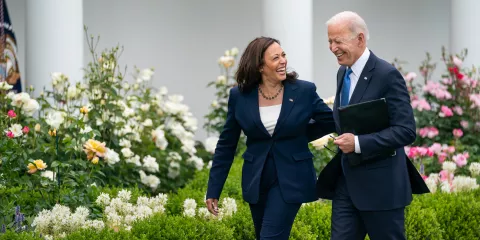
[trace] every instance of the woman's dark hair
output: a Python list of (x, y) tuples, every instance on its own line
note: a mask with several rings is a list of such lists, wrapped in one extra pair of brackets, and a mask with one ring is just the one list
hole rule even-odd
[[(261, 82), (261, 74), (259, 70), (263, 66), (264, 62), (264, 54), (267, 48), (274, 43), (281, 44), (277, 39), (266, 37), (258, 37), (249, 43), (249, 44), (242, 55), (239, 64), (235, 77), (238, 87), (241, 92), (245, 92), (249, 91)], [(287, 73), (287, 80), (294, 80), (298, 78), (298, 74), (294, 71)]]

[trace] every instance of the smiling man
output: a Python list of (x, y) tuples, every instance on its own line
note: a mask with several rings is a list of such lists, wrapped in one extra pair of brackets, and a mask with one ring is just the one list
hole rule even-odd
[[(389, 63), (375, 56), (367, 47), (369, 36), (367, 25), (357, 13), (347, 11), (335, 15), (327, 22), (329, 47), (340, 66), (337, 75), (337, 90), (333, 110), (337, 131), (340, 135), (334, 141), (340, 151), (324, 169), (320, 175), (317, 183), (318, 197), (332, 199), (332, 239), (364, 239), (367, 232), (371, 240), (405, 239), (404, 217), (404, 209), (412, 200), (412, 193), (426, 193), (428, 189), (419, 175), (405, 155), (404, 146), (411, 144), (416, 138), (416, 128), (409, 95), (402, 75)], [(380, 131), (362, 135), (341, 132), (338, 111), (339, 107), (377, 99), (385, 98), (388, 105), (388, 117), (390, 126)]]

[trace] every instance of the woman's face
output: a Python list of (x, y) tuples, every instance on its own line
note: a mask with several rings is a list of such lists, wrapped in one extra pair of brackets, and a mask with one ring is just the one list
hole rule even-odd
[(264, 65), (260, 69), (262, 76), (262, 81), (271, 81), (273, 82), (278, 81), (282, 81), (286, 79), (286, 69), (287, 63), (286, 54), (278, 43), (275, 42), (269, 46), (266, 50), (263, 57)]

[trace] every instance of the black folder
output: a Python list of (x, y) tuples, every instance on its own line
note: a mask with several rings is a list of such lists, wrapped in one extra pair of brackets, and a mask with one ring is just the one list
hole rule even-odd
[(384, 129), (389, 127), (389, 119), (388, 108), (387, 103), (385, 98), (378, 99), (349, 105), (338, 108), (341, 131), (344, 133), (351, 133), (355, 135), (360, 135), (367, 134), (380, 131)]
[[(349, 105), (338, 108), (340, 125), (341, 131), (344, 133), (351, 133), (355, 135), (360, 135), (378, 132), (389, 127), (390, 126), (387, 102), (385, 98), (378, 99)], [(428, 193), (429, 190), (420, 174), (409, 158), (405, 156), (407, 164), (407, 168), (412, 188), (412, 193), (417, 194)], [(370, 160), (363, 158), (362, 160), (360, 155), (355, 153), (347, 154), (349, 164), (352, 166), (358, 165), (365, 161)], [(386, 149), (385, 151), (377, 153), (379, 154), (371, 157), (373, 158), (382, 157), (387, 157), (396, 154), (395, 149)]]

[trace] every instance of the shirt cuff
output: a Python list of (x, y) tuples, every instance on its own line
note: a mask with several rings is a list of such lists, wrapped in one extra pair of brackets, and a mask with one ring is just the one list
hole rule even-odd
[(355, 143), (355, 153), (360, 154), (361, 152), (360, 145), (359, 143), (358, 136), (355, 135), (354, 137)]

